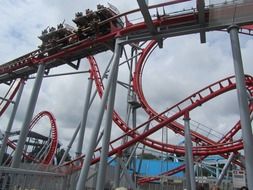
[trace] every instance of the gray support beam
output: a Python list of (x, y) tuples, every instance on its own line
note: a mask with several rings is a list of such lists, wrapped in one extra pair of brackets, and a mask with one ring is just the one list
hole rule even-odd
[(98, 136), (96, 143), (96, 147), (97, 147), (101, 140), (103, 136), (104, 132), (104, 129), (103, 132), (102, 130)]
[(229, 157), (227, 162), (223, 168), (220, 175), (219, 176), (218, 181), (217, 179), (216, 185), (217, 187), (221, 185), (222, 180), (223, 180), (226, 173), (229, 167), (235, 156), (236, 155), (232, 152)]
[(202, 43), (206, 43), (206, 34), (204, 29), (205, 27), (205, 1), (203, 0), (197, 0), (197, 5), (198, 15), (198, 19), (200, 26), (200, 42)]
[(96, 186), (96, 183), (98, 170), (99, 166), (99, 162), (98, 161), (95, 165), (95, 172), (87, 178), (87, 181), (92, 179), (92, 186), (94, 187), (93, 190)]
[(99, 132), (103, 117), (105, 108), (106, 108), (106, 105), (111, 87), (112, 82), (114, 77), (114, 73), (116, 72), (118, 65), (119, 64), (117, 60), (119, 59), (121, 52), (122, 47), (119, 43), (119, 39), (116, 39), (115, 48), (112, 64), (112, 67), (109, 76), (108, 80), (102, 99), (99, 110), (98, 111), (98, 118), (94, 127), (91, 134), (91, 138), (89, 144), (88, 144), (85, 158), (84, 163), (81, 169), (80, 175), (77, 183), (76, 190), (81, 190), (85, 189), (86, 181), (88, 174), (91, 161), (96, 144), (97, 138)]
[(63, 164), (72, 146), (74, 141), (75, 140), (78, 133), (80, 129), (81, 125), (81, 122), (76, 129), (69, 143), (65, 152), (64, 153), (64, 154), (61, 159), (58, 165), (59, 165)]
[[(114, 107), (116, 90), (118, 74), (118, 66), (116, 70), (117, 71), (115, 71), (110, 93), (109, 98), (107, 109), (106, 122), (104, 129), (104, 133), (103, 137), (102, 148), (100, 158), (99, 169), (96, 186), (96, 190), (99, 190), (104, 189), (105, 182), (105, 178), (104, 176), (106, 173), (107, 166), (107, 162), (109, 147), (110, 140), (111, 134), (112, 123), (112, 119)], [(120, 56), (119, 55), (115, 61), (119, 63)]]
[(189, 165), (188, 158), (188, 154), (186, 148), (187, 150), (186, 143), (186, 139), (185, 142), (185, 154), (184, 158), (185, 166), (185, 173), (186, 187), (187, 190), (191, 190), (190, 176), (189, 171)]
[(138, 143), (140, 142), (136, 143), (134, 147), (132, 149), (129, 157), (125, 164), (125, 167), (128, 168), (129, 164), (133, 161), (135, 156), (136, 156), (136, 151), (140, 143)]
[(144, 18), (146, 25), (147, 23), (148, 30), (149, 30), (151, 34), (156, 34), (157, 32), (157, 30), (153, 23), (151, 16), (149, 12), (147, 3), (143, 0), (137, 0), (139, 6), (142, 14)]
[[(135, 147), (133, 149), (131, 154), (133, 154), (131, 161), (132, 162), (133, 176), (133, 180), (136, 185), (137, 180), (136, 177), (136, 150), (139, 144), (138, 142)], [(132, 121), (133, 129), (137, 128), (136, 127), (137, 121), (136, 116), (137, 118), (136, 114), (137, 116), (137, 108), (135, 107), (133, 107), (132, 112)], [(135, 95), (134, 96), (135, 98)]]
[(244, 72), (243, 68), (243, 64), (242, 60), (239, 40), (238, 31), (239, 28), (236, 26), (232, 26), (227, 30), (230, 34), (233, 58), (236, 81), (236, 84), (238, 99), (240, 114), (242, 133), (244, 148), (245, 159), (248, 188), (252, 190), (253, 188), (253, 148), (252, 150), (253, 139), (250, 118), (250, 114), (248, 105), (248, 101), (246, 89)]
[(218, 180), (219, 176), (219, 160), (216, 160), (216, 177)]
[[(93, 178), (93, 180), (94, 178), (93, 183), (94, 188), (96, 184), (96, 180), (95, 176), (97, 176), (98, 170), (98, 164), (99, 162), (95, 164), (95, 172), (88, 177), (87, 180), (87, 181)], [(107, 161), (107, 165), (111, 165), (110, 164), (115, 161), (116, 157), (115, 157), (112, 159), (108, 162)]]
[(40, 64), (38, 69), (37, 74), (33, 87), (29, 102), (23, 125), (22, 126), (17, 146), (15, 150), (11, 167), (16, 168), (18, 168), (20, 164), (22, 155), (22, 153), (25, 143), (27, 135), (29, 131), (29, 126), (33, 116), (34, 111), (38, 97), (41, 85), (43, 79), (44, 69), (45, 71), (45, 66), (44, 64)]
[(148, 5), (147, 5), (148, 3), (143, 0), (137, 0), (139, 6), (145, 22), (149, 31), (151, 35), (155, 36), (156, 39), (160, 48), (164, 47), (163, 46), (162, 39), (157, 36), (156, 36), (158, 32), (157, 29), (153, 23), (151, 16), (149, 12)]
[(116, 164), (115, 168), (114, 183), (114, 187), (115, 189), (120, 186), (120, 165), (121, 155), (117, 155)]
[(9, 121), (6, 129), (2, 143), (1, 149), (0, 152), (0, 166), (3, 160), (4, 154), (6, 150), (8, 140), (13, 124), (16, 114), (21, 97), (23, 90), (25, 82), (22, 80), (20, 83), (19, 89), (14, 105)]
[[(128, 167), (129, 169), (129, 165), (133, 160), (133, 158), (135, 154), (137, 147), (138, 149), (139, 143), (137, 143), (132, 149), (130, 155), (124, 164), (125, 169), (127, 170)], [(120, 175), (120, 178), (122, 178), (124, 173), (123, 174), (123, 170)], [(135, 183), (134, 179), (133, 177), (133, 180)]]
[[(127, 54), (125, 49), (123, 49), (123, 51), (125, 55), (126, 61), (125, 61), (122, 63), (127, 62), (129, 69), (128, 87), (127, 94), (127, 102), (129, 102), (129, 99), (131, 94), (131, 90), (130, 85), (131, 85), (132, 77), (133, 64), (134, 58), (137, 58), (137, 52), (136, 47), (132, 47), (131, 50), (131, 58), (128, 59)], [(122, 158), (121, 152), (117, 158), (116, 162), (115, 171), (114, 188), (115, 188), (119, 187), (120, 183), (120, 176), (121, 170), (120, 163), (119, 163)], [(125, 120), (127, 125), (128, 125), (130, 116), (130, 104), (127, 104), (126, 113), (126, 118)], [(123, 144), (126, 140), (127, 142), (127, 137), (125, 137), (122, 141)], [(136, 52), (136, 53), (134, 56), (134, 52)], [(126, 151), (128, 151), (127, 149)]]
[(84, 104), (82, 120), (81, 121), (81, 127), (80, 129), (78, 142), (77, 146), (76, 157), (79, 157), (82, 153), (83, 144), (85, 131), (87, 120), (88, 112), (89, 108), (89, 104), (91, 95), (93, 81), (92, 78), (89, 78), (88, 81), (88, 85), (86, 91), (86, 95)]
[[(44, 150), (40, 156), (39, 154), (39, 160), (43, 160), (43, 158), (46, 154), (48, 151), (50, 147), (50, 142), (46, 143), (46, 146), (44, 148)], [(36, 156), (37, 156), (37, 155), (36, 154)]]
[[(130, 155), (127, 160), (124, 164), (124, 169), (125, 167), (126, 171), (129, 165), (133, 159), (131, 159), (135, 156), (136, 152), (137, 149), (140, 143), (138, 143), (140, 142), (136, 143), (134, 147), (132, 149)], [(149, 122), (143, 131), (144, 133), (147, 129), (148, 130), (150, 124)], [(122, 173), (120, 175), (120, 179), (123, 177), (124, 173), (122, 170)], [(144, 150), (145, 144), (142, 150), (142, 154), (140, 155), (143, 155), (144, 151)], [(141, 169), (139, 168), (138, 168), (137, 172), (141, 171), (139, 170)], [(141, 163), (139, 163), (139, 166), (140, 167)], [(136, 182), (136, 178), (135, 181), (132, 182)], [(142, 158), (141, 161), (142, 162)], [(135, 184), (136, 186), (136, 183)]]
[[(113, 57), (112, 57), (109, 62), (101, 78), (102, 82), (105, 78), (107, 78), (110, 66), (113, 60)], [(95, 90), (95, 91), (91, 97), (91, 98), (89, 105), (89, 109), (92, 104), (97, 94), (97, 90)]]
[(133, 181), (130, 176), (126, 167), (125, 167), (123, 162), (122, 161), (121, 159), (120, 161), (120, 165), (123, 170), (123, 171), (125, 178), (129, 185), (132, 190), (137, 190), (137, 189), (134, 182)]
[[(141, 155), (141, 157), (138, 168), (137, 172), (140, 173), (142, 165), (143, 159), (143, 157), (142, 159), (145, 150), (145, 146), (146, 147), (144, 143), (143, 145)], [(150, 124), (152, 123), (149, 122), (145, 128), (145, 130), (143, 131), (149, 130)]]
[(190, 130), (190, 123), (189, 112), (187, 112), (184, 117), (184, 121), (185, 131), (184, 129), (185, 137), (185, 152), (186, 156), (187, 154), (185, 162), (187, 163), (187, 167), (189, 178), (186, 178), (186, 180), (189, 180), (189, 183), (186, 184), (190, 184), (190, 187), (187, 187), (187, 189), (195, 190), (196, 188), (195, 175), (194, 170), (194, 166), (192, 150), (192, 144)]
[[(47, 141), (45, 142), (44, 140), (42, 144), (43, 144), (43, 145), (40, 150), (36, 155), (34, 160), (38, 160), (42, 158), (44, 156), (44, 152), (45, 154), (48, 150), (49, 144), (51, 142)], [(48, 139), (50, 139), (52, 130), (50, 130), (50, 133), (48, 135)], [(33, 149), (34, 151), (34, 148)]]

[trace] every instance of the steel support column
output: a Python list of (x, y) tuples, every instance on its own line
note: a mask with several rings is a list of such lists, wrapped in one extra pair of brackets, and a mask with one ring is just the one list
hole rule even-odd
[(103, 95), (98, 114), (98, 118), (91, 134), (91, 138), (89, 144), (88, 144), (85, 158), (84, 163), (81, 169), (80, 175), (77, 183), (76, 190), (81, 190), (85, 189), (86, 181), (88, 174), (91, 161), (94, 150), (95, 150), (97, 138), (99, 132), (103, 117), (104, 113), (105, 108), (106, 110), (106, 105), (111, 87), (112, 82), (119, 63), (118, 64), (118, 60), (120, 56), (122, 47), (119, 43), (119, 39), (116, 39), (114, 55), (113, 56), (112, 67), (109, 76), (107, 84)]
[(198, 20), (201, 28), (200, 31), (200, 42), (202, 43), (206, 43), (206, 34), (204, 29), (205, 27), (205, 1), (203, 0), (197, 0), (197, 4), (198, 16)]
[[(136, 62), (137, 56), (138, 56), (136, 47), (132, 47), (131, 50), (131, 56), (132, 57), (128, 58), (125, 50), (124, 48), (123, 51), (127, 60), (121, 63), (121, 64), (125, 62), (128, 64), (129, 68), (128, 89), (127, 87), (127, 102), (126, 115), (126, 119), (125, 119), (127, 126), (129, 123), (130, 116), (131, 110), (131, 106), (129, 103), (131, 95), (131, 84), (133, 77), (132, 75), (133, 67), (134, 60), (136, 65)], [(122, 158), (122, 154), (121, 152), (118, 156), (117, 161), (116, 159), (115, 173), (114, 188), (120, 187), (118, 186), (120, 185), (121, 171), (120, 162)], [(122, 143), (126, 142), (127, 141), (127, 137), (124, 137), (123, 141), (122, 139)], [(124, 151), (127, 152), (128, 152), (128, 149)]]
[(186, 148), (187, 150), (186, 143), (186, 139), (185, 142), (185, 154), (184, 158), (185, 164), (185, 173), (186, 185), (186, 189), (191, 190), (190, 176), (189, 171), (189, 165), (188, 158), (188, 154)]
[(14, 105), (9, 121), (6, 129), (2, 143), (1, 149), (0, 152), (0, 165), (1, 165), (3, 160), (4, 154), (6, 150), (8, 140), (12, 127), (16, 114), (19, 104), (23, 90), (24, 86), (25, 83), (23, 79), (21, 80), (23, 81), (20, 81), (19, 91), (18, 92)]
[(44, 64), (40, 64), (38, 68), (37, 74), (33, 87), (29, 102), (23, 125), (22, 126), (17, 146), (15, 150), (11, 167), (16, 168), (18, 168), (20, 165), (22, 154), (23, 149), (25, 144), (26, 138), (29, 131), (29, 126), (33, 116), (34, 111), (36, 104), (38, 98), (39, 92), (43, 78), (44, 70), (45, 70), (45, 66)]
[(87, 119), (89, 107), (90, 100), (92, 88), (93, 80), (94, 79), (90, 78), (88, 80), (88, 85), (86, 91), (86, 98), (85, 98), (83, 114), (81, 122), (81, 127), (79, 133), (79, 137), (77, 146), (76, 157), (79, 157), (82, 153), (83, 143), (85, 131)]
[[(132, 152), (133, 156), (131, 161), (132, 161), (133, 176), (133, 180), (135, 184), (135, 186), (137, 181), (136, 176), (136, 172), (137, 174), (136, 169), (136, 150), (139, 144), (138, 142), (134, 148), (133, 148)], [(132, 112), (132, 121), (133, 129), (137, 128), (136, 127), (137, 121), (136, 116), (137, 118), (137, 107), (134, 107), (133, 105)]]
[(123, 171), (126, 181), (128, 182), (128, 186), (130, 186), (130, 189), (135, 190), (137, 190), (136, 186), (134, 182), (130, 176), (128, 171), (126, 167), (125, 168), (124, 164), (120, 158), (120, 165)]
[(185, 162), (187, 163), (186, 168), (188, 172), (187, 172), (189, 176), (185, 179), (188, 181), (190, 181), (186, 184), (191, 186), (187, 187), (187, 189), (195, 190), (196, 188), (195, 176), (194, 171), (194, 166), (192, 150), (192, 144), (190, 130), (190, 123), (189, 112), (187, 112), (184, 116), (184, 122), (185, 130), (184, 128), (185, 138), (185, 154), (187, 155), (186, 158)]
[(78, 132), (79, 132), (81, 125), (81, 124), (80, 122), (74, 133), (68, 145), (66, 150), (63, 155), (58, 165), (59, 165), (63, 164), (72, 146), (74, 141), (76, 138)]
[(225, 175), (225, 174), (227, 171), (229, 167), (235, 156), (236, 155), (232, 152), (229, 157), (227, 162), (223, 168), (220, 175), (219, 176), (218, 181), (217, 179), (216, 185), (217, 187), (220, 186), (221, 183)]
[(140, 10), (143, 16), (144, 20), (151, 35), (157, 40), (159, 48), (162, 48), (163, 46), (163, 42), (162, 38), (157, 35), (158, 33), (157, 29), (153, 22), (153, 21), (149, 12), (148, 2), (143, 0), (137, 0), (137, 2), (140, 8)]
[(216, 160), (216, 177), (218, 180), (219, 176), (219, 162), (220, 161)]
[(120, 185), (120, 164), (122, 157), (121, 159), (121, 154), (118, 154), (117, 156), (115, 169), (114, 182), (114, 187), (115, 189), (119, 187)]
[(247, 179), (248, 184), (248, 188), (251, 190), (253, 189), (253, 169), (252, 171), (253, 165), (253, 148), (252, 150), (253, 139), (250, 118), (250, 114), (248, 105), (248, 101), (246, 89), (244, 72), (243, 68), (243, 64), (241, 54), (239, 38), (238, 34), (238, 30), (239, 30), (238, 26), (232, 26), (227, 30), (230, 34), (231, 43), (233, 58), (235, 74), (238, 99), (240, 114), (243, 143), (244, 145), (244, 149)]
[[(118, 67), (116, 67), (116, 71), (115, 71), (110, 92), (109, 99), (107, 107), (106, 120), (106, 124), (104, 128), (104, 132), (102, 146), (101, 154), (100, 158), (99, 169), (96, 186), (96, 190), (99, 190), (104, 189), (105, 181), (106, 178), (105, 177), (107, 166), (107, 162), (109, 147), (110, 140), (111, 134), (112, 123), (113, 117), (112, 119), (113, 114), (115, 99), (116, 90), (118, 73)], [(115, 61), (119, 63), (120, 56), (117, 56), (116, 60)]]

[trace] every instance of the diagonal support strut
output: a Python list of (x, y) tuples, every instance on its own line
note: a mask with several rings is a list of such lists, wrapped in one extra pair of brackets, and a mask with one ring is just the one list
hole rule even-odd
[(148, 5), (147, 5), (146, 1), (142, 0), (137, 0), (138, 4), (140, 8), (141, 14), (142, 12), (143, 17), (148, 29), (151, 34), (152, 35), (153, 35), (155, 39), (158, 43), (159, 48), (162, 48), (163, 46), (163, 42), (162, 38), (158, 36), (158, 32), (157, 29), (153, 23), (151, 16), (148, 9)]

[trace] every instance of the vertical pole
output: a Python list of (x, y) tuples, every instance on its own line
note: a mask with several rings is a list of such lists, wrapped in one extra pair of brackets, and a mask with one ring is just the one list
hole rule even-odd
[(2, 164), (4, 155), (6, 150), (8, 140), (12, 127), (16, 114), (19, 104), (23, 90), (24, 86), (25, 83), (23, 79), (21, 79), (19, 89), (13, 109), (7, 126), (4, 137), (3, 139), (1, 148), (0, 153), (0, 165)]
[[(129, 103), (132, 91), (131, 89), (132, 75), (133, 66), (134, 58), (134, 52), (135, 54), (137, 50), (133, 50), (136, 48), (132, 47), (131, 50), (131, 62), (127, 61), (129, 69), (128, 87), (127, 94), (127, 102), (126, 117), (125, 121), (128, 126), (129, 123), (131, 112), (132, 107), (131, 106)], [(121, 167), (117, 165), (117, 167), (115, 167), (115, 172), (116, 178), (114, 182), (115, 182), (115, 187), (118, 187), (119, 183), (120, 185), (121, 173)], [(129, 154), (129, 148), (124, 151), (124, 156), (122, 157), (124, 158), (120, 157), (116, 160), (119, 162), (121, 162), (121, 159), (126, 159), (128, 159), (127, 158)], [(127, 135), (126, 137), (123, 138), (122, 143), (124, 144), (128, 139)], [(128, 61), (127, 55), (124, 48), (124, 50), (125, 56)]]
[(219, 176), (219, 160), (217, 158), (216, 163), (216, 177), (218, 180)]
[(120, 56), (121, 52), (121, 46), (118, 39), (116, 39), (115, 48), (112, 64), (112, 67), (109, 75), (108, 82), (103, 95), (102, 100), (98, 114), (98, 118), (91, 134), (91, 138), (89, 144), (88, 144), (85, 158), (83, 166), (82, 166), (79, 178), (77, 182), (76, 190), (81, 190), (85, 189), (86, 181), (88, 175), (90, 164), (92, 157), (96, 144), (97, 138), (102, 121), (108, 98), (109, 93), (111, 88), (112, 81), (114, 77), (114, 74), (118, 66), (118, 60)]
[(194, 166), (192, 150), (192, 144), (190, 130), (190, 123), (189, 112), (186, 112), (184, 116), (184, 121), (185, 131), (184, 129), (185, 137), (185, 150), (187, 157), (186, 163), (187, 162), (189, 178), (185, 180), (189, 180), (190, 182), (190, 187), (188, 187), (188, 189), (195, 190), (196, 188), (195, 176), (194, 171)]
[[(137, 124), (137, 111), (138, 107), (137, 102), (136, 95), (132, 90), (132, 98), (133, 104), (131, 105), (132, 107), (132, 125), (133, 129), (135, 129)], [(133, 153), (132, 151), (133, 156), (132, 160), (133, 172), (133, 180), (135, 184), (135, 187), (137, 183), (136, 168), (136, 150), (139, 144), (138, 142), (135, 147), (132, 149)], [(133, 65), (133, 60), (134, 62), (134, 66), (136, 66), (138, 61), (137, 56), (131, 61), (131, 69), (132, 69)], [(134, 50), (135, 55), (137, 55), (137, 48), (132, 49)], [(130, 74), (132, 74), (132, 70), (130, 72)], [(148, 2), (146, 2), (147, 4), (148, 6)], [(130, 76), (131, 78), (131, 75)], [(129, 84), (130, 86), (130, 83)]]
[(58, 165), (61, 165), (65, 160), (71, 148), (76, 137), (78, 132), (79, 132), (81, 126), (81, 122), (76, 129), (73, 135), (71, 140), (68, 145), (66, 150), (63, 155)]
[(126, 180), (128, 184), (129, 187), (130, 185), (130, 189), (135, 190), (137, 189), (135, 185), (135, 184), (130, 176), (128, 171), (126, 167), (125, 167), (123, 162), (122, 161), (121, 159), (120, 161), (120, 165), (123, 170), (124, 175)]
[(115, 169), (114, 184), (114, 185), (115, 190), (118, 186), (119, 188), (120, 182), (120, 164), (121, 154), (118, 154), (117, 156)]
[(79, 133), (79, 137), (77, 146), (76, 157), (79, 157), (80, 156), (82, 152), (84, 136), (85, 130), (87, 119), (89, 107), (89, 105), (91, 94), (93, 81), (92, 78), (89, 78), (88, 80), (88, 84), (86, 92), (86, 96), (84, 106), (83, 115), (81, 123), (81, 127)]
[(97, 178), (97, 175), (99, 167), (99, 163), (98, 161), (95, 165), (94, 171), (95, 169), (93, 176), (94, 174), (92, 184), (92, 189), (95, 190)]
[(17, 146), (14, 154), (13, 159), (11, 166), (11, 167), (16, 168), (18, 168), (20, 165), (22, 154), (23, 149), (25, 144), (26, 138), (29, 131), (29, 127), (34, 111), (38, 97), (39, 92), (43, 78), (44, 70), (45, 70), (45, 66), (44, 64), (40, 64), (38, 69), (37, 74), (33, 87), (29, 102), (23, 125), (22, 126)]
[[(140, 142), (136, 143), (134, 147), (132, 148), (130, 156), (129, 156), (127, 161), (123, 163), (126, 165), (124, 167), (127, 169), (129, 165), (132, 161), (133, 160), (133, 156), (135, 155), (136, 150), (138, 147), (140, 143), (138, 143)], [(122, 172), (120, 177), (122, 177), (124, 173)]]
[(225, 175), (225, 174), (227, 171), (229, 167), (235, 156), (236, 155), (232, 152), (229, 157), (227, 162), (223, 168), (219, 177), (216, 183), (217, 188), (219, 186), (220, 186), (221, 183)]
[[(143, 145), (141, 155), (140, 153), (141, 156), (138, 168), (138, 172), (139, 174), (142, 168), (142, 161), (143, 161), (142, 157), (143, 153), (144, 155), (145, 145)], [(149, 122), (145, 128), (144, 131), (149, 130), (150, 122)]]
[(240, 114), (242, 133), (243, 142), (244, 146), (245, 161), (248, 186), (249, 189), (253, 189), (253, 169), (252, 171), (253, 165), (253, 148), (252, 150), (253, 139), (250, 118), (250, 114), (248, 105), (245, 81), (244, 79), (245, 79), (242, 60), (239, 40), (238, 31), (238, 26), (232, 26), (227, 30), (230, 34), (233, 58), (236, 81), (236, 84), (238, 99)]
[[(132, 163), (133, 165), (133, 180), (136, 186), (136, 179), (137, 181), (136, 176), (137, 178), (136, 173), (136, 151), (138, 144), (136, 144), (136, 145), (132, 151), (133, 151)], [(133, 124), (131, 125), (133, 125), (133, 129), (137, 128), (136, 127), (136, 118), (137, 108), (133, 106), (132, 111), (132, 120)], [(135, 97), (135, 95), (134, 93), (133, 97)], [(137, 98), (133, 98), (135, 99)]]
[(186, 148), (187, 150), (186, 143), (186, 139), (185, 142), (185, 158), (184, 156), (185, 162), (185, 173), (186, 187), (187, 190), (191, 190), (190, 177), (189, 171), (189, 167), (188, 156), (187, 152)]
[[(103, 138), (101, 154), (100, 157), (99, 170), (97, 179), (96, 190), (99, 190), (104, 189), (105, 181), (106, 178), (105, 177), (107, 166), (107, 162), (109, 147), (111, 133), (112, 123), (113, 110), (115, 101), (116, 88), (118, 73), (118, 66), (116, 70), (117, 71), (115, 71), (110, 93), (109, 98), (107, 109), (106, 121), (106, 125), (105, 125)], [(120, 59), (119, 55), (116, 61), (119, 63), (119, 57)]]

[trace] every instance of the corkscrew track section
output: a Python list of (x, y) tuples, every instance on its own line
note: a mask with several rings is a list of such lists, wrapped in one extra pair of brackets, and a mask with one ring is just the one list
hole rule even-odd
[[(49, 148), (46, 154), (42, 160), (33, 159), (35, 158), (30, 156), (25, 152), (23, 152), (23, 156), (27, 158), (28, 160), (33, 161), (36, 163), (41, 163), (47, 165), (51, 164), (52, 160), (54, 157), (57, 149), (58, 143), (58, 133), (57, 129), (56, 120), (52, 113), (51, 113), (47, 111), (42, 111), (33, 118), (29, 127), (29, 131), (31, 131), (42, 118), (46, 117), (49, 119), (51, 130), (51, 134), (49, 139), (47, 140), (50, 141)], [(10, 140), (8, 140), (7, 145), (14, 150), (16, 149), (16, 144), (14, 143)]]
[[(110, 142), (110, 149), (109, 156), (116, 154), (121, 154), (122, 151), (138, 142), (140, 142), (154, 149), (166, 152), (180, 154), (184, 154), (184, 147), (162, 143), (148, 138), (147, 137), (163, 127), (168, 127), (180, 134), (183, 134), (183, 130), (182, 126), (174, 121), (185, 114), (185, 112), (190, 111), (210, 100), (222, 94), (232, 90), (236, 88), (235, 78), (232, 76), (212, 84), (188, 97), (177, 104), (159, 114), (154, 111), (147, 103), (143, 103), (145, 100), (144, 95), (142, 100), (140, 100), (144, 109), (150, 114), (151, 118), (136, 128), (132, 129), (126, 125), (126, 124), (116, 111), (113, 112), (113, 120), (125, 133), (125, 134)], [(236, 133), (240, 128), (239, 121), (219, 142), (215, 142), (195, 132), (191, 132), (194, 138), (204, 142), (205, 146), (195, 147), (193, 149), (193, 155), (204, 156), (220, 154), (241, 150), (243, 147), (242, 139), (233, 142), (229, 141)], [(91, 69), (91, 74), (95, 80), (96, 86), (100, 96), (102, 97), (104, 87), (101, 78), (96, 61), (93, 57), (88, 57)], [(148, 51), (154, 46), (154, 42), (151, 42), (149, 48), (145, 49), (139, 64), (140, 68), (135, 71), (136, 75), (134, 84), (137, 94), (141, 94), (140, 84), (136, 84), (137, 78), (140, 79), (138, 73), (142, 70), (141, 63), (146, 55), (148, 55)], [(70, 162), (64, 164), (61, 168), (68, 168), (66, 172), (79, 170), (81, 166), (77, 166), (76, 162), (79, 163), (85, 156), (85, 155)], [(145, 127), (146, 125), (154, 120), (158, 121), (159, 124), (139, 135), (138, 130)], [(245, 78), (247, 88), (250, 94), (253, 95), (253, 78), (247, 75)], [(92, 161), (92, 165), (100, 160), (99, 153), (101, 152), (101, 148), (97, 148), (94, 153), (94, 155), (98, 155)], [(132, 139), (120, 146), (115, 145), (122, 141), (126, 136), (130, 136)], [(175, 114), (167, 118), (163, 115), (172, 109)], [(181, 167), (167, 173), (170, 174), (180, 171), (185, 168), (182, 165)], [(141, 98), (142, 94), (138, 97)], [(250, 107), (252, 111), (252, 106), (250, 106)]]

